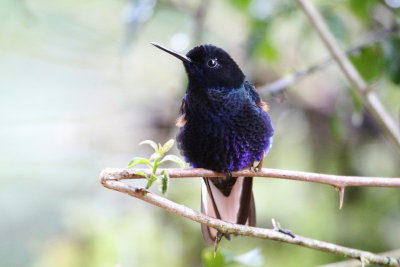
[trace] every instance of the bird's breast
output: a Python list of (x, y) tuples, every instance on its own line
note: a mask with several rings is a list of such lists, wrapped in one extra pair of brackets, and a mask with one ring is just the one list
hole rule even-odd
[(259, 108), (248, 105), (243, 105), (239, 109), (235, 106), (230, 108), (225, 105), (214, 107), (210, 105), (202, 108), (201, 112), (191, 112), (184, 127), (182, 127), (178, 136), (178, 140), (182, 152), (189, 162), (195, 167), (200, 167), (222, 172), (232, 171), (241, 169), (250, 165), (255, 161), (259, 160), (268, 144), (268, 138), (270, 137), (268, 121), (262, 114)]
[(209, 89), (201, 96), (194, 96), (189, 98), (190, 113), (188, 117), (193, 117), (191, 118), (186, 118), (197, 122), (202, 121), (205, 123), (212, 123), (230, 124), (234, 118), (240, 119), (240, 114), (243, 110), (255, 108), (256, 105), (252, 101), (249, 94), (244, 89), (231, 90)]

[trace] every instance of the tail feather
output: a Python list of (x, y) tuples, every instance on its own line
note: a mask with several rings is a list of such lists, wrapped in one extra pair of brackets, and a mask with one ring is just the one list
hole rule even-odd
[[(214, 178), (203, 178), (202, 187), (202, 202), (201, 209), (203, 213), (209, 216), (229, 222), (254, 226), (256, 222), (255, 206), (254, 199), (252, 192), (253, 178), (249, 177), (238, 177), (229, 194), (224, 193), (213, 184), (212, 179)], [(202, 224), (202, 231), (205, 242), (209, 244), (213, 244), (217, 234), (216, 230)]]

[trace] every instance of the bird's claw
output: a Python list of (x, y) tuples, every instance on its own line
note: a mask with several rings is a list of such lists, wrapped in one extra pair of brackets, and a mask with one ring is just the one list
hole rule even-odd
[(251, 168), (250, 166), (250, 170), (253, 172), (257, 172), (256, 173), (260, 171), (261, 170), (260, 166), (255, 166), (257, 167), (252, 166)]
[(264, 154), (261, 159), (257, 165), (256, 167), (251, 167), (251, 171), (257, 172), (261, 171), (261, 170), (263, 166), (264, 158)]

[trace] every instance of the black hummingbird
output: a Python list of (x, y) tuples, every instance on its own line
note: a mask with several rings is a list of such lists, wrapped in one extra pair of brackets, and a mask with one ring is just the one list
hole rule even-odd
[[(202, 212), (209, 216), (224, 220), (229, 222), (254, 226), (256, 222), (255, 205), (252, 191), (253, 177), (232, 177), (230, 172), (252, 167), (255, 162), (259, 161), (261, 167), (263, 158), (271, 147), (274, 130), (268, 112), (268, 105), (262, 101), (254, 86), (245, 80), (245, 76), (234, 60), (223, 49), (207, 44), (194, 47), (184, 56), (155, 43), (151, 44), (182, 60), (188, 76), (188, 85), (186, 93), (183, 98), (180, 110), (181, 114), (177, 121), (177, 125), (180, 129), (177, 138), (179, 148), (185, 159), (192, 167), (209, 169), (227, 174), (226, 178), (203, 178), (202, 185)], [(218, 235), (216, 230), (202, 224), (202, 231), (204, 239), (209, 245), (215, 242)]]

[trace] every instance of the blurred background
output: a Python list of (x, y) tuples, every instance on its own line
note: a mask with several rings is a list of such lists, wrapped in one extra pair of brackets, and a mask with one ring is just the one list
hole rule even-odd
[[(260, 89), (263, 99), (269, 103), (275, 130), (274, 144), (263, 167), (347, 175), (372, 176), (400, 176), (400, 153), (385, 137), (335, 64), (319, 64), (329, 58), (329, 54), (295, 1), (261, 0), (119, 0), (115, 1), (95, 0), (0, 0), (0, 266), (68, 267), (201, 266), (315, 266), (343, 260), (339, 257), (277, 242), (240, 237), (222, 241), (220, 248), (222, 254), (215, 262), (202, 240), (199, 225), (133, 198), (101, 187), (97, 177), (104, 167), (125, 167), (133, 156), (150, 156), (151, 149), (137, 144), (142, 140), (151, 139), (161, 143), (175, 137), (177, 130), (174, 123), (185, 88), (186, 79), (182, 63), (148, 44), (152, 40), (184, 53), (196, 44), (209, 43), (225, 48), (240, 65), (250, 81)], [(338, 194), (333, 188), (322, 185), (273, 179), (255, 179), (255, 193), (259, 227), (271, 227), (271, 218), (300, 235), (373, 252), (381, 252), (400, 248), (400, 193), (398, 189), (376, 188), (348, 188), (343, 209), (338, 210)], [(315, 0), (316, 4), (343, 49), (352, 49), (351, 59), (378, 95), (396, 122), (400, 121), (400, 37), (399, 32), (400, 0), (379, 0), (319, 1)], [(168, 198), (197, 210), (200, 206), (200, 179), (177, 179), (170, 182)], [(284, 77), (294, 78), (283, 87), (267, 86)], [(250, 256), (237, 256), (255, 249)], [(304, 71), (313, 66), (319, 66), (304, 75)], [(145, 181), (134, 181), (134, 185), (144, 185)]]

